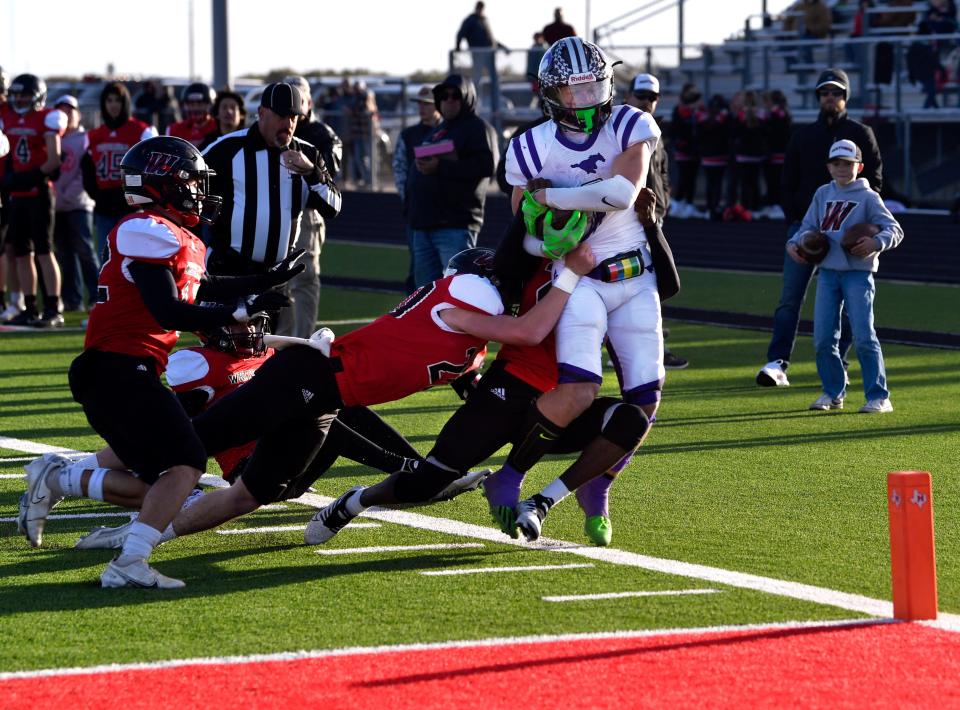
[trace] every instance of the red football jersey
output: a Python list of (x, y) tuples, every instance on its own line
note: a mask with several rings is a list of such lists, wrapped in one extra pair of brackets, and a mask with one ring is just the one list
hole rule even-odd
[[(257, 370), (274, 352), (271, 348), (261, 355), (243, 358), (236, 354), (223, 352), (214, 348), (198, 346), (180, 350), (170, 356), (166, 372), (167, 382), (175, 392), (185, 392), (200, 389), (208, 395), (205, 409), (252, 378)], [(253, 441), (222, 452), (214, 457), (226, 477), (242, 459), (250, 455), (257, 444)]]
[[(67, 125), (67, 116), (57, 109), (45, 108), (20, 115), (7, 104), (2, 117), (4, 132), (10, 141), (10, 150), (7, 158), (11, 170), (18, 173), (32, 170), (40, 167), (47, 159), (46, 135), (51, 134), (63, 136)], [(35, 196), (39, 194), (39, 188), (26, 191), (11, 192), (11, 196)]]
[(335, 340), (331, 347), (331, 357), (340, 359), (342, 370), (336, 375), (340, 393), (346, 406), (370, 405), (397, 400), (436, 385), (450, 382), (471, 366), (486, 341), (472, 335), (453, 331), (439, 318), (439, 312), (448, 308), (459, 308), (496, 315), (502, 314), (503, 306), (499, 294), (489, 281), (471, 273), (439, 279), (418, 289), (390, 312), (368, 325)]
[(91, 309), (84, 347), (156, 359), (159, 373), (165, 369), (168, 356), (178, 339), (178, 332), (164, 330), (149, 312), (128, 270), (129, 263), (135, 260), (167, 266), (172, 272), (181, 300), (187, 303), (194, 302), (205, 268), (205, 244), (189, 231), (152, 212), (147, 211), (124, 217), (109, 234), (106, 247), (109, 253), (101, 269), (98, 284), (98, 303)]
[(218, 127), (216, 121), (213, 117), (209, 117), (199, 124), (189, 120), (184, 120), (171, 124), (167, 130), (167, 135), (181, 138), (190, 142), (195, 146), (199, 146), (202, 141), (210, 134), (216, 131)]
[[(502, 345), (496, 359), (506, 362), (506, 371), (543, 392), (551, 390), (557, 385), (558, 373), (554, 335), (552, 331), (538, 346)], [(552, 262), (544, 259), (540, 269), (535, 274), (524, 286), (520, 306), (520, 314), (525, 313), (534, 307), (541, 298), (549, 291), (552, 280)]]
[(141, 141), (158, 135), (156, 129), (146, 123), (131, 117), (127, 122), (115, 129), (103, 125), (88, 132), (89, 150), (94, 165), (97, 184), (100, 189), (116, 189), (122, 187), (120, 166), (124, 155), (132, 146)]

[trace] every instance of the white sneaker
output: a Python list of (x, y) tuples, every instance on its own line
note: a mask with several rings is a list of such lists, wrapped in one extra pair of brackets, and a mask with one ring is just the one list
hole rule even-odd
[(669, 208), (668, 216), (677, 219), (688, 219), (690, 216), (690, 210), (692, 205), (683, 201), (677, 200), (672, 202)]
[(123, 546), (134, 520), (129, 523), (115, 527), (109, 527), (103, 526), (95, 528), (86, 535), (77, 540), (75, 544), (75, 549), (121, 549)]
[(893, 411), (893, 407), (888, 397), (881, 399), (876, 399), (868, 400), (859, 410), (860, 413), (888, 413)]
[(834, 398), (828, 394), (824, 393), (808, 407), (811, 410), (825, 411), (834, 410), (839, 410), (843, 409), (844, 400), (842, 396)]
[(542, 524), (553, 501), (540, 494), (535, 494), (531, 498), (520, 501), (517, 506), (517, 511), (516, 525), (523, 534), (527, 541), (535, 541), (541, 536)]
[(305, 543), (310, 545), (323, 544), (333, 537), (356, 517), (347, 510), (346, 503), (347, 499), (356, 492), (363, 490), (363, 486), (356, 486), (316, 513), (307, 524), (304, 535)]
[(22, 313), (24, 309), (20, 308), (11, 302), (0, 314), (0, 323), (6, 323)]
[(185, 582), (164, 575), (148, 565), (145, 559), (138, 558), (124, 565), (117, 564), (119, 557), (113, 559), (101, 575), (101, 584), (103, 588), (121, 588), (125, 587), (138, 588), (174, 589), (186, 587)]
[(18, 529), (28, 540), (33, 547), (40, 547), (47, 517), (51, 509), (64, 498), (53, 494), (47, 482), (48, 475), (58, 475), (61, 469), (71, 464), (71, 460), (60, 454), (45, 454), (26, 465), (27, 490), (21, 497), (19, 506)]
[(476, 490), (486, 478), (493, 474), (493, 469), (484, 469), (473, 472), (469, 472), (465, 475), (453, 481), (445, 488), (430, 499), (430, 502), (438, 502), (450, 500), (457, 496), (470, 491)]
[(767, 363), (758, 373), (756, 377), (756, 383), (761, 386), (770, 387), (785, 387), (789, 386), (789, 381), (786, 374), (783, 360), (776, 360)]

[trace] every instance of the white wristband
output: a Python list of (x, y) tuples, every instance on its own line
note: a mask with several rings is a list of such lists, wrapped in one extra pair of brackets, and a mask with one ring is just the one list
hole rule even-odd
[(250, 315), (247, 310), (245, 302), (241, 300), (238, 305), (237, 309), (233, 312), (232, 316), (237, 323), (243, 324), (250, 321)]
[(580, 279), (580, 275), (565, 266), (553, 281), (553, 286), (569, 294), (573, 292), (577, 285)]

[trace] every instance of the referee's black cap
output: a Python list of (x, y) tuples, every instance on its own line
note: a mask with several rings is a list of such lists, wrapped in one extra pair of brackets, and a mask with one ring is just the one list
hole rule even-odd
[(281, 116), (301, 116), (303, 111), (301, 94), (298, 89), (290, 83), (282, 82), (276, 82), (269, 85), (264, 89), (259, 106), (267, 108)]

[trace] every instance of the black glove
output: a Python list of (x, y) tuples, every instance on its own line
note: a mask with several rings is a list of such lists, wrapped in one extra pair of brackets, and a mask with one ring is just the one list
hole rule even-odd
[(449, 383), (450, 385), (460, 398), (461, 400), (466, 401), (471, 394), (477, 389), (480, 377), (480, 373), (476, 370), (472, 370), (462, 374)]
[(268, 291), (244, 302), (242, 301), (240, 306), (234, 314), (234, 319), (241, 323), (247, 322), (252, 316), (259, 312), (270, 311), (276, 312), (282, 308), (290, 306), (292, 302), (287, 296), (279, 292), (273, 291)]
[(268, 270), (265, 280), (271, 287), (286, 283), (306, 269), (304, 264), (298, 263), (301, 258), (306, 253), (304, 249), (295, 249), (286, 257)]

